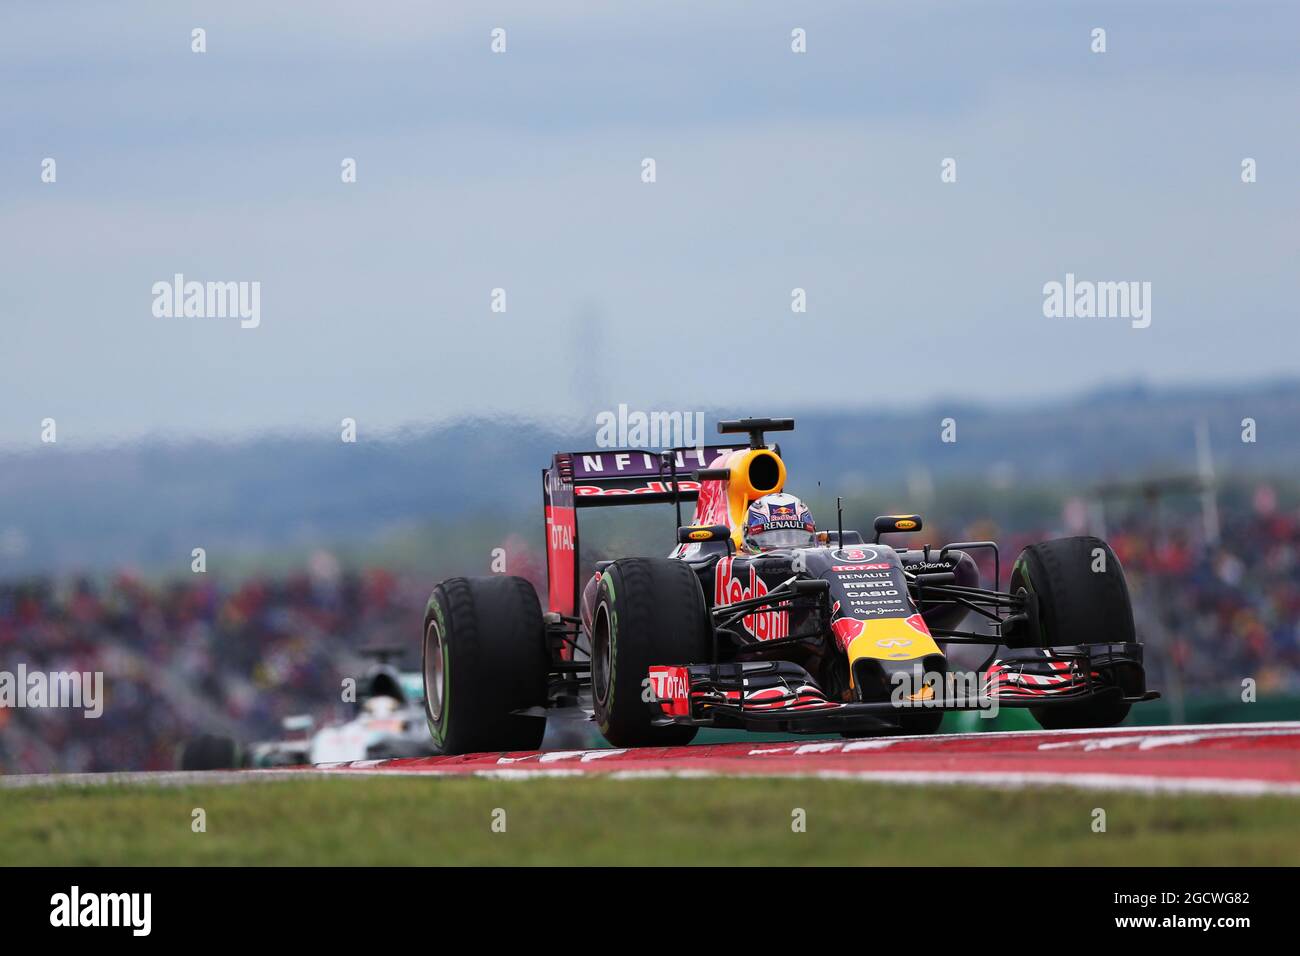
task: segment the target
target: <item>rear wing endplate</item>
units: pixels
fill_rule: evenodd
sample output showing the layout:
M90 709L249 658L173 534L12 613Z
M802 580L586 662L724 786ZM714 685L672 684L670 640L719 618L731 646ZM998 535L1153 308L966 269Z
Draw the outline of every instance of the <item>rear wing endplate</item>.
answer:
M643 449L609 449L587 452L563 452L555 454L551 466L543 471L543 487L549 610L573 617L579 601L578 565L579 545L577 510L582 508L664 503L692 502L698 498L700 482L694 479L694 472L707 468L718 458L747 446L741 443L675 448L659 451Z

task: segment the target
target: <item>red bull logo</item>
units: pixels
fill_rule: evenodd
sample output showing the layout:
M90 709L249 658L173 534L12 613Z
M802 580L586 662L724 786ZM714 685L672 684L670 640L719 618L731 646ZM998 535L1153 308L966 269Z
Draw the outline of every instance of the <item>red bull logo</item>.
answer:
M715 570L715 584L714 607L726 606L746 600L767 595L769 588L750 566L747 580L733 576L732 571L734 557L720 559ZM780 639L789 636L789 620L787 611L761 611L742 617L743 626L759 641Z
M842 652L846 652L853 640L862 634L868 622L846 617L842 617L832 622L832 629L837 645ZM923 635L930 636L930 632L921 614L917 613L906 618L905 623L913 630ZM909 645L910 641L893 638L894 644L878 643L883 648L896 646L900 647Z
M698 525L718 524L731 526L725 482L719 481L706 481L697 484L699 494L696 507L694 523ZM683 489L687 485L683 481Z
M847 648L854 639L862 634L866 621L843 617L833 621L832 628L838 648L843 652L847 652Z

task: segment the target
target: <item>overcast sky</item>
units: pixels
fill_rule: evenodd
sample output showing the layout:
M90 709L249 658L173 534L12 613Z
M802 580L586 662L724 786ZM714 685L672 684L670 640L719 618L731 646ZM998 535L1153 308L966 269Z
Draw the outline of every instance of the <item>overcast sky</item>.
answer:
M389 2L55 3L6 0L0 14L0 444L35 445L43 417L57 419L60 444L94 444L153 436L236 437L271 429L335 430L346 415L373 432L475 413L574 417L617 406L687 410L742 403L768 415L814 405L905 404L962 390L992 400L1033 400L1117 380L1232 381L1300 373L1296 264L1300 259L1300 5L1293 3L987 3ZM1126 319L1045 319L1042 286L1070 272L1085 280L1151 282L1151 327L1135 330ZM151 287L178 272L188 279L261 282L261 326L244 330L235 319L155 318ZM792 288L807 289L808 313L791 313ZM1242 158L1258 161L1258 183L1241 183ZM957 183L939 181L943 158L957 159ZM358 182L339 181L343 158L356 158ZM207 53L191 53L192 28L206 29ZM494 287L506 289L507 313L489 311ZM793 28L807 30L807 53L790 51ZM1094 27L1106 29L1107 53L1090 52ZM490 51L492 28L506 29L506 53ZM44 158L56 159L57 183L40 182ZM655 158L657 182L641 182L642 158Z

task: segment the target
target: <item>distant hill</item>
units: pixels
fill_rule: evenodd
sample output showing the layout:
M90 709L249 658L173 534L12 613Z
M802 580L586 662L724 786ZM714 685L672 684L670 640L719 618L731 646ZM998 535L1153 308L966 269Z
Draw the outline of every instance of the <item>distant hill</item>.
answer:
M85 568L181 561L197 545L252 554L347 540L363 540L423 522L454 526L486 521L539 526L540 470L555 449L591 449L597 426L582 434L559 434L536 425L487 420L464 422L394 439L342 443L335 437L262 437L242 443L138 444L86 452L50 445L29 452L0 454L0 577L41 569ZM1079 487L1098 479L1189 472L1196 466L1194 423L1206 420L1219 474L1296 475L1300 465L1300 381L1237 387L1107 389L1053 403L998 405L956 399L910 410L826 410L797 413L798 431L778 436L802 494L819 482L822 494L853 494L874 486L896 486L920 475L936 484L954 480ZM775 400L771 407L711 411L709 429L719 416L792 414ZM940 442L941 421L956 419L956 443ZM1242 443L1242 418L1257 421L1257 442Z

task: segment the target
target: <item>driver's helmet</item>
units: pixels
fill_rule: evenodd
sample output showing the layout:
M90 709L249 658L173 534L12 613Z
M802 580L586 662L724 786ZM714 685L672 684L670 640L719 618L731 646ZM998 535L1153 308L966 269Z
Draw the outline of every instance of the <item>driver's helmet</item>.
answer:
M810 510L801 500L790 494L778 493L762 496L751 503L746 514L743 537L746 548L752 551L765 551L782 548L808 547L816 542L816 525Z
M391 716L400 708L401 704L396 698L385 695L379 695L366 699L363 704L363 711L369 716L384 718Z

